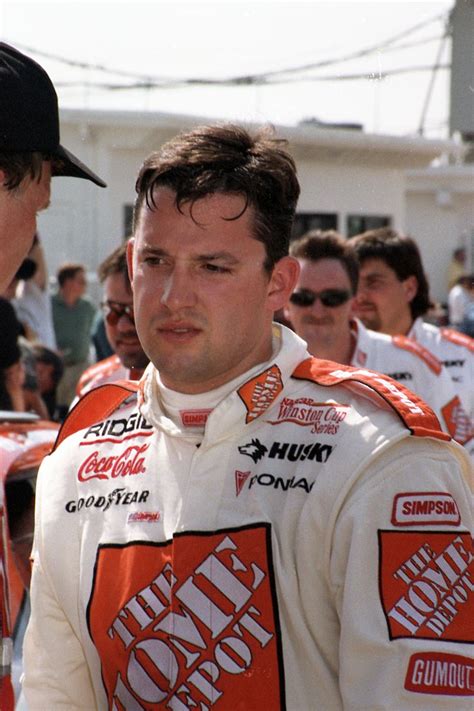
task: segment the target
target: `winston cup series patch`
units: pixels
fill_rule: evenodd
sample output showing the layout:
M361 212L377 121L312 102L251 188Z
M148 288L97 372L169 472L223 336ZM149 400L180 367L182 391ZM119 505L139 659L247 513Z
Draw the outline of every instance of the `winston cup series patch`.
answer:
M125 544L101 546L97 555L93 588L88 608L89 630L101 660L103 681L110 709L159 709L214 708L225 711L241 708L285 709L284 679L280 631L271 552L271 532L268 523L255 525L215 532L189 532L176 534L172 540L160 543L138 541Z

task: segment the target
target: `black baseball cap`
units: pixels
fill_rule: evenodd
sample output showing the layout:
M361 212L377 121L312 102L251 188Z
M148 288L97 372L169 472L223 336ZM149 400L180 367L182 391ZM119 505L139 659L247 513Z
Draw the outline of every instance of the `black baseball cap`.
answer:
M69 176L87 179L102 187L106 187L106 183L69 151L60 144L58 100L54 87L47 73L39 64L6 43L0 42L0 152L40 152L52 157L52 175Z

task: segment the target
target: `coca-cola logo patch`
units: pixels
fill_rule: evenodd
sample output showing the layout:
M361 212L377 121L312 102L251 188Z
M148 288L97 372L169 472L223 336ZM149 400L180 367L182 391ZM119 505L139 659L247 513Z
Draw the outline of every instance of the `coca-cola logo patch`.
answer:
M271 550L271 528L267 523L216 532L178 533L172 540L161 543L136 542L120 545L104 545L99 547L91 596L87 613L89 630L101 660L103 681L109 708L121 710L136 708L157 709L214 708L218 711L233 711L238 708L285 708L283 663Z
M146 471L144 454L149 447L149 443L142 445L132 445L124 449L122 453L109 456L100 451L96 450L88 455L79 468L78 473L78 481L85 482L94 479L106 480L129 476L134 476L140 474L144 474Z
M379 577L381 602L387 623L390 639L405 638L415 638L448 641L474 642L474 617L472 610L474 595L474 570L471 538L468 533L431 531L379 531L379 556L380 564Z

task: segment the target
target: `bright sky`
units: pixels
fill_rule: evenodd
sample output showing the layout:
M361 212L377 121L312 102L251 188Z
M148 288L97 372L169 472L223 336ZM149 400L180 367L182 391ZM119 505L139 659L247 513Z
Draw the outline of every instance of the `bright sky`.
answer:
M129 0L125 3L100 0L28 0L0 0L0 37L18 47L38 50L28 52L46 68L57 88L61 106L165 111L228 119L291 124L313 117L323 121L362 123L366 131L397 134L415 134L419 127L432 76L431 71L409 72L383 77L384 72L407 67L432 67L438 57L446 17L455 0L424 1L406 0L348 1L252 0L222 0L218 2ZM73 60L158 79L185 78L222 79L284 69L342 57L382 43L434 18L434 21L370 55L292 75L292 83L244 87L201 86L188 88L106 90L93 84L133 84L134 78L73 67L38 54L42 52ZM436 74L424 124L425 137L446 137L449 105L449 71L441 68ZM362 74L359 80L314 81L310 78ZM448 39L439 58L442 65L450 62L450 43Z

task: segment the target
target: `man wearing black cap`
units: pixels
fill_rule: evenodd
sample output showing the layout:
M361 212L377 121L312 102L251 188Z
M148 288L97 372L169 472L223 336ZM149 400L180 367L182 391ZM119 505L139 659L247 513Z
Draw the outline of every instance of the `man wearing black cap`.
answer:
M31 246L36 229L36 214L49 205L51 176L62 175L87 179L102 187L106 184L78 159L60 144L58 103L56 91L49 77L43 68L30 58L4 43L0 43L0 285L0 292L6 287Z
M7 44L0 42L0 294L7 287L31 247L36 230L36 215L49 205L51 176L59 175L72 176L90 180L100 186L105 188L105 183L60 144L58 103L56 91L46 71L33 60ZM11 644L8 619L8 588L5 577L3 527L0 530L0 660L0 708L4 711L10 711L14 704L9 672L11 657ZM3 520L3 491L0 487L0 521Z

